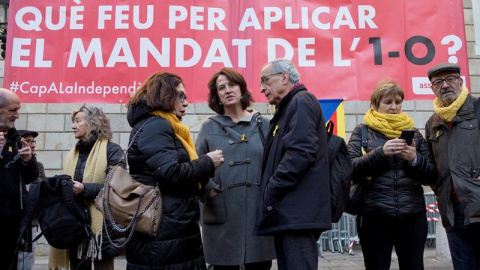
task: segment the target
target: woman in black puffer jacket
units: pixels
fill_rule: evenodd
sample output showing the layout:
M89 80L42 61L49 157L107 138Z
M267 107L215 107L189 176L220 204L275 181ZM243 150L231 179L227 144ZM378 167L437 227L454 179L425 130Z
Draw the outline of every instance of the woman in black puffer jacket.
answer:
M348 146L354 169L352 179L365 183L365 190L361 213L357 217L357 226L366 269L390 269L392 247L395 246L395 250L398 256L400 269L410 270L423 269L423 252L427 234L427 225L425 204L422 185L428 185L434 182L436 177L436 170L425 140L417 129L411 145L407 145L405 140L399 138L402 130L409 130L414 129L413 119L401 111L404 96L404 92L398 84L391 80L383 80L376 86L371 96L371 108L364 117L365 124L359 124L352 133ZM362 148L362 132L366 128L368 142L366 147Z
M130 173L135 180L150 185L158 185L162 194L162 215L158 234L154 237L136 232L126 246L127 269L156 269L160 270L179 269L206 269L199 227L199 207L196 196L201 192L203 187L214 174L214 169L222 164L224 158L220 149L198 157L188 127L182 124L175 114L175 108L182 105L186 98L185 90L181 78L174 74L168 73L156 73L149 77L136 92L127 105L128 109L127 118L132 129L130 139L140 130L136 139L128 151L128 163L130 167Z

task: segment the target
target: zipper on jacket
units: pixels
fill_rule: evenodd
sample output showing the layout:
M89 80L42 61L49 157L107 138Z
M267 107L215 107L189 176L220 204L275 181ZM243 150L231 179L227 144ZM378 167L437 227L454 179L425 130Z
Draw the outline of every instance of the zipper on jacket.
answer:
M398 204L398 172L397 159L398 159L396 155L393 156L394 174L394 196L395 210L395 214L397 217L399 213Z

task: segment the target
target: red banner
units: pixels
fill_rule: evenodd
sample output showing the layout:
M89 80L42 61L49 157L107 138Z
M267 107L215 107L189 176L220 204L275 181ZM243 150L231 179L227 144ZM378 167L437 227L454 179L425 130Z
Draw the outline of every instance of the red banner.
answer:
M373 87L383 78L394 78L404 87L407 100L433 98L426 72L434 64L447 61L458 63L462 68L462 75L468 75L468 63L462 1L435 0L360 1L356 0L304 1L264 0L260 1L244 0L199 0L195 1L171 0L97 0L93 1L71 0L23 0L10 2L6 63L4 86L19 94L23 102L67 103L71 102L124 103L130 94L152 73L162 71L177 73L183 78L190 102L205 102L208 94L207 82L212 75L223 67L231 67L243 73L256 101L266 103L266 99L259 91L259 73L265 63L276 58L290 58L299 68L302 82L320 99L368 100Z

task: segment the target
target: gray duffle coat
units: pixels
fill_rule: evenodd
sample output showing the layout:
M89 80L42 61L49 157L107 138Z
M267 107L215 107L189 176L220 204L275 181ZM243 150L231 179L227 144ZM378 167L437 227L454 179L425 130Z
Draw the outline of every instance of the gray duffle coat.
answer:
M254 236L253 231L256 217L260 183L263 146L257 121L258 112L245 117L235 124L230 117L222 115L212 116L203 123L196 140L196 148L199 155L203 155L211 151L222 149L225 160L224 164L216 170L215 175L205 187L205 191L201 199L203 203L202 218L202 227L205 258L207 263L217 265L234 265L271 260L275 258L275 251L272 237ZM261 122L260 126L266 135L269 125L269 120L260 116ZM218 195L208 199L208 194L214 188L220 191Z

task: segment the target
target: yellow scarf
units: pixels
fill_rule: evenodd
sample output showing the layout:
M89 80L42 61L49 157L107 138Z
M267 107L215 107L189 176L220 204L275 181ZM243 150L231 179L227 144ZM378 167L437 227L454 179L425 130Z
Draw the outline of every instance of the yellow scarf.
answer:
M383 114L378 112L373 109L369 109L364 117L364 121L366 125L375 130L385 135L389 139L396 138L400 136L402 130L407 129L413 129L414 125L413 119L408 115L402 112L398 114Z
M86 162L83 179L83 183L91 183L102 184L105 182L106 172L108 166L107 153L107 148L108 140L105 139L101 140L97 140L90 152ZM102 213L96 208L94 203L92 200L88 205L91 217L91 229L96 239L91 239L87 246L79 245L78 250L78 255L81 256L84 248L87 248L87 258L91 258L99 260L103 259L101 255L102 238L103 218ZM69 250L62 250L51 247L50 250L48 269L55 270L69 269ZM79 152L76 147L73 147L68 154L65 161L64 172L74 178L75 170L79 156Z
M191 160L199 159L196 152L194 142L191 136L189 128L185 125L181 123L177 116L171 113L164 112L156 110L158 111L149 112L150 114L161 117L166 119L172 127L177 137L180 141L182 145L186 150Z
M457 112L464 103L468 95L468 89L464 86L462 86L461 92L459 96L447 107L444 107L442 102L437 96L434 100L434 110L441 119L447 122L451 122L455 116L456 116Z

